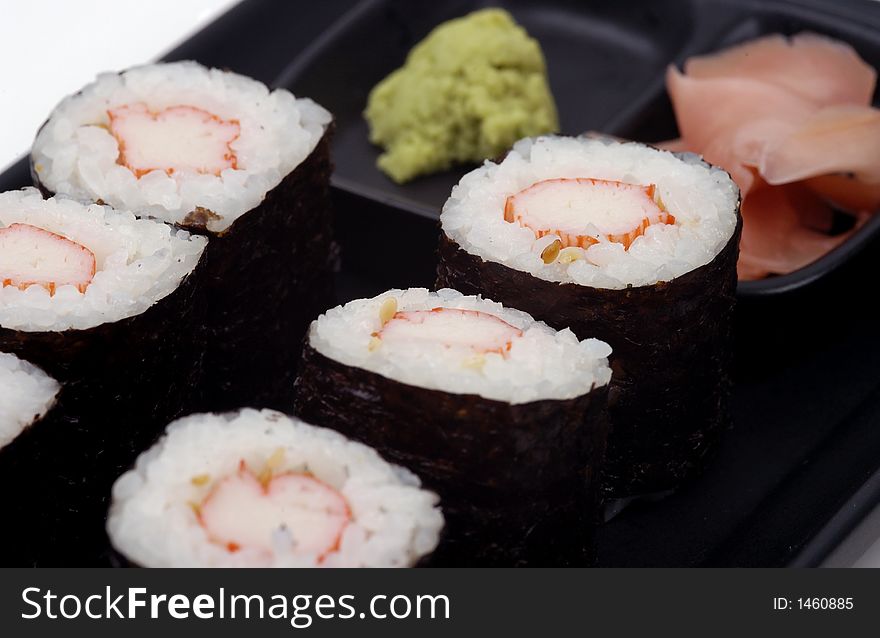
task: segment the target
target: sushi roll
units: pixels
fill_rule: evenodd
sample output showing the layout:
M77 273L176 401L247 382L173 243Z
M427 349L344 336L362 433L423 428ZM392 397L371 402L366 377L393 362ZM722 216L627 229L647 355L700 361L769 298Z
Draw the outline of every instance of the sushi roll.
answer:
M20 473L28 466L42 466L43 458L40 444L41 430L57 427L58 423L54 418L58 411L54 409L60 385L43 371L11 354L0 352L0 480L6 486L20 486ZM33 565L39 562L40 545L34 542L35 536L31 530L47 523L42 517L42 512L18 508L24 501L13 496L4 498L4 519L15 523L0 526L0 553L4 565ZM8 488L7 493L14 491Z
M579 341L570 330L556 331L523 313L482 298L447 290L390 290L372 299L356 300L321 315L311 326L296 387L295 411L302 419L331 428L376 448L383 456L419 474L426 486L440 494L447 525L442 544L434 554L434 565L586 565L592 560L591 538L597 510L595 473L607 438L606 393L611 371L606 361L611 349L603 342L590 339Z
M35 188L0 193L0 349L38 366L62 385L53 413L54 427L32 428L28 454L17 453L16 471L6 477L21 489L7 491L3 501L9 506L41 511L28 520L48 519L52 522L29 531L46 541L44 559L50 564L90 562L107 547L101 524L106 506L106 496L113 479L132 463L137 453L156 439L167 422L181 414L200 375L202 346L197 339L204 309L196 283L206 239L158 222L136 219L133 214L56 198L45 200Z
M58 383L41 370L11 354L0 352L0 454L5 454L5 450L27 429L43 419L54 405L60 387Z
M421 488L418 477L383 460L374 450L332 432L269 410L246 409L233 413L192 415L169 425L164 437L151 449L140 456L134 468L120 477L113 487L107 529L114 548L130 564L149 567L412 567L436 547L443 522L436 495Z
M443 208L437 285L454 287L467 294L481 294L525 311L557 328L569 327L581 338L596 336L612 345L614 375L609 399L612 428L604 468L604 487L611 496L623 497L669 490L703 470L728 423L729 367L738 246L741 229L739 190L728 174L691 155L677 155L638 144L596 139L549 136L519 141L501 162L488 162L461 179Z
M141 66L119 73L109 73L59 103L36 136L30 158L33 181L47 194L59 193L84 202L97 202L158 219L210 238L204 272L209 304L207 328L206 379L202 407L212 410L249 406L284 408L308 322L332 303L332 271L338 258L331 234L329 196L331 115L319 105L280 89L271 91L261 83L234 73L204 67L191 61Z

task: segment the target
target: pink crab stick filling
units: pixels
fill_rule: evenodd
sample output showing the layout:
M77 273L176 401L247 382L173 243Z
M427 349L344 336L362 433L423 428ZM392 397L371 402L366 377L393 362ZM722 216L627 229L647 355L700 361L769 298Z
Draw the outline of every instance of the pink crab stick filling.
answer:
M271 553L281 544L290 547L294 554L317 555L322 559L339 548L342 535L352 516L347 501L337 490L308 474L293 472L280 473L262 481L247 468L243 460L237 472L218 481L198 508L199 521L212 541L233 552L246 548Z
M405 343L409 344L440 343L448 347L468 349L478 353L498 352L503 354L509 350L514 339L522 336L522 331L497 317L486 312L441 307L430 310L404 311L396 312L376 335L386 343Z
M665 210L657 197L655 185L644 186L615 181L587 178L541 180L506 199L503 218L510 223L517 223L533 231L538 239L547 235L558 235L563 246L586 248L599 242L601 237L622 244L626 249L653 224L675 224L675 217Z
M240 123L236 120L225 120L216 115L202 109L186 105L173 106L159 111L152 111L145 104L137 103L108 110L110 121L110 131L117 141L119 148L118 163L128 168L139 178L152 171L161 170L170 175L177 171L184 170L205 174L219 175L224 170L237 168L237 157L230 145L240 136Z
M16 223L0 229L0 285L16 287L23 290L34 285L43 286L53 296L58 286L73 285L83 294L96 273L96 256L85 247L60 235L28 224Z

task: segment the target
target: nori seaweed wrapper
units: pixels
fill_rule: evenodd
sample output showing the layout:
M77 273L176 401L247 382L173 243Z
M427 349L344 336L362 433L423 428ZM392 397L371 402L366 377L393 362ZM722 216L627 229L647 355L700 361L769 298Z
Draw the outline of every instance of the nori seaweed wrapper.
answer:
M551 282L469 253L441 232L437 286L453 288L466 295L478 294L525 312L557 329L570 328L580 338L600 338L612 346L611 364L613 372L609 400L611 427L603 470L603 489L609 497L621 497L669 490L704 470L730 421L729 410L732 321L737 279L736 270L742 221L737 207L738 225L722 251L710 262L668 282L617 290Z
M0 451L0 484L4 485L4 525L0 525L0 541L8 548L19 548L6 564L61 566L91 565L105 561L108 545L104 525L112 484L132 464L139 453L153 444L169 422L182 415L199 380L203 346L197 339L205 307L200 298L200 271L204 266L204 257L176 290L139 315L87 329L58 332L25 332L0 327L0 351L11 353L40 367L62 385L53 410Z
M261 204L238 218L229 229L221 233L206 232L196 214L185 220L184 227L193 232L208 234L209 242L206 252L206 281L208 300L207 343L204 384L205 392L203 409L218 412L242 407L265 408L289 411L291 394L304 336L311 321L321 312L334 304L332 273L338 259L336 246L333 241L329 182L332 169L329 152L332 124L308 157L268 193Z
M439 493L446 524L440 544L430 560L430 565L485 566L587 566L593 559L592 536L597 521L598 489L594 474L607 437L607 385L570 400L546 400L514 405L473 395L453 394L404 384L360 368L348 366L327 357L306 344L296 390L294 413L305 421L330 428L376 448L386 459L409 469L420 477L425 487Z
M201 207L190 213L179 226L195 234L207 235L209 242L202 259L206 265L200 272L208 303L203 339L207 343L201 390L190 405L191 411L228 411L239 407L271 408L289 412L291 392L304 336L311 321L325 309L334 305L333 273L338 261L338 250L332 238L332 218L329 183L332 167L330 156L331 123L311 154L268 193L258 206L239 217L229 228L216 234L205 227L215 213ZM41 185L32 165L32 179L45 195L54 194Z
M57 399L43 417L37 419L6 446L0 448L0 478L4 486L4 523L0 528L0 561L4 567L53 565L42 560L45 553L55 551L53 547L59 527L59 519L54 502L57 497L51 492L43 492L47 487L51 489L52 480L44 480L43 472L52 472L52 467L57 461L58 448L48 443L54 431L63 426L62 410L58 408ZM76 557L63 557L59 560L66 562Z

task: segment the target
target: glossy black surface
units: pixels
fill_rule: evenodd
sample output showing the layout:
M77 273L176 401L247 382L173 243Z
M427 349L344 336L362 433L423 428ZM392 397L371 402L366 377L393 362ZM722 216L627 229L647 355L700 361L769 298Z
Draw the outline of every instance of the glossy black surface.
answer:
M632 505L599 532L601 565L758 565L817 564L830 547L815 542L802 551L841 507L832 524L840 531L855 523L861 510L843 507L880 464L880 358L880 340L875 335L879 318L866 291L880 267L877 240L880 218L876 218L839 249L797 274L742 285L737 320L734 425L709 473L669 498ZM360 3L289 65L276 82L324 102L338 117L335 187L344 264L339 288L345 299L376 294L391 286L432 285L438 210L466 168L396 186L374 167L379 150L369 144L362 113L370 87L402 63L409 48L441 21L481 6L502 5L540 41L547 57L551 84L559 105L563 133L577 133L592 129L651 142L677 135L662 76L665 65L766 33L814 30L847 40L873 65L880 66L880 4L865 2L790 2L695 0L688 2L411 2L379 0Z
M431 3L408 0L379 0L362 2L290 63L276 83L314 98L335 112L338 130L334 148L337 166L333 184L338 188L376 202L436 220L453 185L473 166L464 166L398 186L375 167L380 150L368 142L368 127L362 115L370 89L394 69L402 65L409 50L438 23L486 6L503 6L541 43L546 59L551 87L559 109L561 133L574 135L593 130L644 142L659 142L679 135L665 89L663 73L669 64L681 65L686 58L774 32L790 34L805 30L820 32L850 42L870 64L880 68L880 5L872 6L869 0L812 2L704 0L656 0L649 2L506 1L458 0ZM880 234L880 217L860 229L852 239L809 266L791 274L743 284L738 294L743 297L784 294L813 283L849 260Z
M817 565L839 537L880 497L876 489L857 491L880 466L880 315L876 307L875 282L880 270L879 217L858 234L864 250L854 251L852 241L828 256L833 268L818 264L809 285L782 277L745 290L737 311L734 424L707 474L670 497L657 502L632 505L600 530L599 561L605 565ZM336 112L340 130L334 157L338 167L334 195L343 260L338 282L341 301L378 293L390 287L431 286L434 280L438 206L460 173L435 177L401 194L373 168L376 150L369 146L359 114L370 86L401 62L408 48L438 22L483 4L474 2L403 2L335 0L317 3L248 0L168 55L168 59L194 58L208 65L228 67L270 83L278 75L297 92L317 99ZM503 2L544 45L566 133L594 129L656 139L673 135L671 112L663 94L662 70L668 62L776 29L791 33L807 27L850 40L869 61L880 67L880 2L706 0L646 2ZM27 184L27 171L21 163L0 176L0 188L12 188ZM570 86L584 105L566 103L559 95ZM578 66L564 60L566 47L578 47ZM594 91L578 82L578 69L592 82L601 82ZM623 74L612 72L617 61L630 65ZM392 4L413 6L393 11L377 8ZM347 65L355 58L361 66L354 73Z

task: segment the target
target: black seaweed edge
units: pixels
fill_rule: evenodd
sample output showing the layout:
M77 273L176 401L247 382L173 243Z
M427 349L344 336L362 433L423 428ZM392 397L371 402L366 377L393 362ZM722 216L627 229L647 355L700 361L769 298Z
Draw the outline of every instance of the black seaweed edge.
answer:
M591 564L594 557L592 539L597 521L599 497L595 471L603 453L608 430L606 405L607 385L570 400L546 400L514 405L469 394L455 394L412 386L357 367L348 366L327 357L306 344L295 390L294 414L305 421L330 428L377 449L388 460L409 469L420 477L425 487L439 493L446 523L441 543L427 563L431 565L532 566L582 566Z
M0 327L0 351L9 352L43 369L62 385L53 410L4 449L0 470L0 481L20 487L5 494L5 512L21 521L41 521L39 525L1 526L0 541L7 547L40 543L33 556L21 551L13 557L15 563L77 566L103 562L108 544L103 526L112 483L133 463L137 455L156 440L168 423L186 412L201 374L203 345L199 338L203 315L201 273L205 266L204 254L175 290L138 315L80 330L27 332Z
M171 226L209 238L202 260L208 263L201 273L207 297L206 324L198 338L206 345L204 375L189 407L193 411L225 411L242 407L262 407L290 411L290 392L301 350L302 339L312 319L335 302L333 274L339 262L338 248L333 238L333 216L330 195L330 178L333 168L330 158L330 143L336 125L331 121L311 153L276 186L268 191L261 203L238 218L228 229L215 233L205 227L213 212L202 209L191 211L182 223ZM31 152L27 160L33 183L45 197L55 196L40 180ZM49 117L38 129L37 136L49 121Z
M547 281L469 253L441 231L436 286L452 288L466 294L477 294L528 313L558 329L571 328L580 339L596 337L610 343L614 351L611 357L613 373L609 402L612 425L603 472L603 489L608 497L624 497L672 489L700 474L716 451L723 431L729 427L730 361L732 354L732 315L735 302L736 268L742 223L739 201L736 207L737 225L724 247L712 261L668 282L616 290ZM663 379L661 383L645 382L652 379Z
M330 144L334 128L331 122L310 155L268 192L262 202L236 220L231 227L220 233L213 233L198 225L180 225L186 230L207 236L205 287L207 292L206 355L204 393L197 407L202 411L222 412L243 407L270 408L289 413L291 391L305 333L311 321L321 312L335 303L333 274L338 262L338 249L333 238L333 218L329 187L331 173Z

